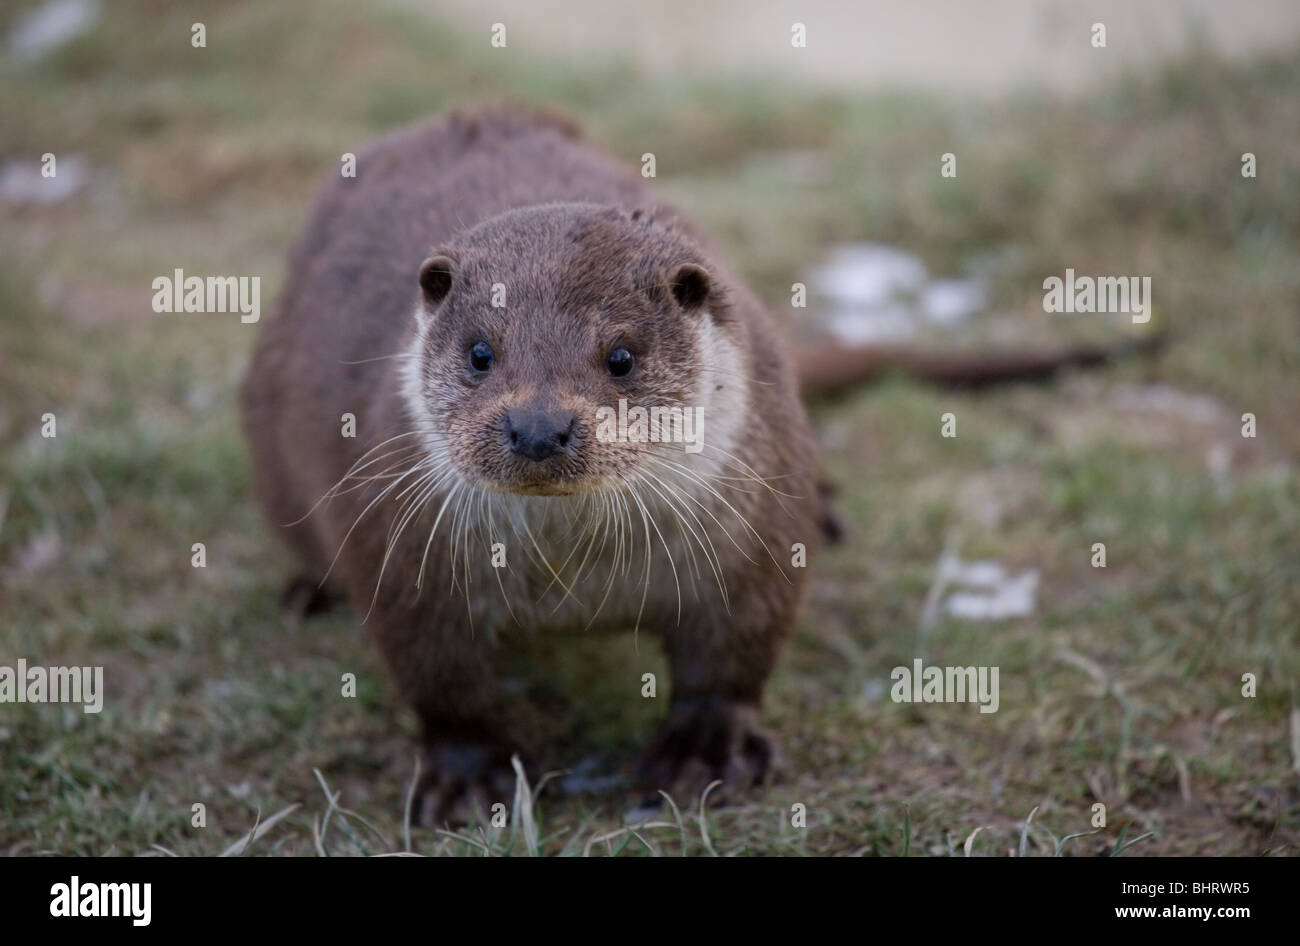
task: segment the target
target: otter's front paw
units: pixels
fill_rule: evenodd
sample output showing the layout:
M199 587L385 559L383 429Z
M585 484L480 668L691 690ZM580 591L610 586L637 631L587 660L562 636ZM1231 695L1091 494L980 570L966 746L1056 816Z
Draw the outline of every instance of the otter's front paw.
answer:
M716 696L675 701L666 721L652 744L642 755L638 764L638 780L645 789L666 791L678 803L697 799L712 781L719 780L723 783L710 794L711 799L725 804L764 779L775 760L775 748L759 725L759 708L753 704L729 701Z
M446 739L432 742L426 749L425 766L415 790L412 817L414 823L428 828L467 824L475 820L486 823L494 804L502 803L509 809L514 798L516 778L507 752L500 744Z

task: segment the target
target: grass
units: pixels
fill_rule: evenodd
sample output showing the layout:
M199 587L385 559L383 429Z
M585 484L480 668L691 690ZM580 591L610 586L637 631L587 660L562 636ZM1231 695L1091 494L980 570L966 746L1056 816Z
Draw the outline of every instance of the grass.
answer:
M1300 399L1300 53L1228 66L1201 50L1159 72L1129 76L1083 99L1016 98L977 106L897 93L854 97L769 82L644 75L609 60L573 65L498 54L438 21L375 5L240 2L193 10L162 1L116 6L100 27L33 68L0 59L0 159L85 153L96 173L90 191L54 209L4 208L0 249L0 663L104 665L109 697L98 717L68 706L0 706L0 851L14 854L257 853L622 854L1296 854L1300 840L1300 781L1292 751L1300 618L1300 428L1293 416ZM1114 324L1043 316L1040 280L1065 271L1151 274L1157 318L1178 340L1158 361L972 396L893 381L814 412L851 535L817 561L811 601L769 691L766 719L786 755L782 777L741 806L723 809L681 798L633 832L622 792L561 792L558 780L521 792L504 828L406 836L402 812L414 765L413 722L350 614L286 626L275 600L290 566L254 507L233 397L254 334L235 317L154 315L151 278L172 270L260 275L269 302L317 181L372 135L465 99L498 94L564 105L626 161L655 150L665 196L690 207L799 338L807 331L785 306L789 285L836 241L874 239L917 251L938 274L974 269L990 278L994 304L978 333L994 341L1114 333ZM663 707L627 697L661 661L626 638L568 644L538 657L527 684L551 710L537 725L545 767L614 771L650 733ZM938 555L946 547L1043 571L1035 616L990 624L919 620ZM928 663L1000 666L1001 710L891 703L888 670L921 654ZM956 181L935 173L943 151L960 156ZM188 46L189 24L204 19L208 49ZM958 414L959 438L938 437L942 412ZM1240 154L1257 153L1259 178L1240 178ZM207 568L190 567L191 543L206 543ZM357 698L340 698L343 672L357 674ZM1259 437L1240 437L1243 412L1257 415ZM43 413L57 414L58 437L39 436ZM1107 543L1106 569L1088 563L1096 541ZM1107 825L1093 832L1092 806L1106 804ZM1245 672L1258 676L1257 697L1240 694ZM206 828L192 827L192 804L206 805ZM792 827L794 804L806 806L806 828ZM1153 399L1156 381L1179 397Z

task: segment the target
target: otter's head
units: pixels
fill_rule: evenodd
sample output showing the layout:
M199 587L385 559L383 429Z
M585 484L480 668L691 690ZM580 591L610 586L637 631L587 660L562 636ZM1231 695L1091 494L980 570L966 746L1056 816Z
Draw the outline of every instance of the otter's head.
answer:
M422 297L404 391L409 411L430 452L446 459L461 478L479 489L537 495L571 495L615 488L662 463L679 463L706 445L723 390L743 398L738 325L728 319L726 297L699 250L684 236L643 212L580 204L555 204L507 212L465 231L425 260L417 274Z

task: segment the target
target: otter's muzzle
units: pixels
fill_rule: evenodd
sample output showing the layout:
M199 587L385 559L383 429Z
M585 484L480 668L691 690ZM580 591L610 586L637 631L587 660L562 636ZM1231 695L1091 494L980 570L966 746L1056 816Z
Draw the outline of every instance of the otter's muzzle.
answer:
M512 452L537 462L566 451L569 445L577 419L571 411L512 410L505 414L504 427Z

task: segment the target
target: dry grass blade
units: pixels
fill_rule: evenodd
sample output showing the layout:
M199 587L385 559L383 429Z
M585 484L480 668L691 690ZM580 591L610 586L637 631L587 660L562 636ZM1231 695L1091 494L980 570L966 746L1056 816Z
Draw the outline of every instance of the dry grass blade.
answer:
M1300 708L1292 708L1290 715L1290 736L1293 771L1300 776Z
M630 835L638 840L651 852L652 856L659 856L658 853L650 843L637 832L648 829L680 827L672 822L646 822L633 826L628 826L603 833L594 834L586 843L583 850L583 856L588 857L594 845L625 835Z
M533 798L519 755L515 754L510 759L516 775L516 788L514 808L512 812L512 828L517 831L521 831L528 856L533 857L539 856L538 831L534 815Z
M1030 812L1023 826L1020 837L1018 851L1018 856L1022 857L1026 856L1026 849L1029 831L1034 815L1038 809L1036 805Z
M321 831L321 819L313 817L312 821L313 843L318 856L323 857L330 856L324 846Z
M351 834L352 830L348 819L354 819L365 827L381 841L385 848L391 850L394 846L383 833L371 822L357 812L338 806L337 801L341 794L330 790L321 772L313 767L313 771L331 807L327 810L319 835L318 851L323 849L323 842L329 818L334 812L338 812L340 818L346 830Z
M403 824L403 839L404 851L412 852L411 831L411 818L414 794L419 778L421 765L418 753L415 757L415 768L405 798Z
M681 843L681 856L687 856L687 850L686 833L681 813L674 801L665 791L659 790L659 794L663 797L673 811L676 823L679 830L679 834Z
M218 856L225 857L242 855L256 841L262 837L278 822L300 807L300 804L296 803L283 809L262 822L260 818L260 809L253 829L241 839L233 844Z
M722 780L714 780L705 789L701 795L699 813L700 831L704 848L710 856L718 856L712 845L708 835L706 817L706 804L709 793L716 787L722 784Z
M976 837L981 831L986 829L989 826L979 826L972 831L965 840L963 845L964 857L972 857L973 845Z
M467 834L463 834L450 831L443 829L435 829L436 833L443 835L448 839L459 841L475 847L481 850L485 856L490 856L491 852L490 848L485 844L477 839Z

